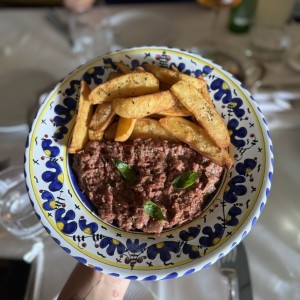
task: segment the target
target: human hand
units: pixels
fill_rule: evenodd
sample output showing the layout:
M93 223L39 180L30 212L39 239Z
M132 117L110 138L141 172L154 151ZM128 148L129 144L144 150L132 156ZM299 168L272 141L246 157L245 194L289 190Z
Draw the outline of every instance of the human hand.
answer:
M92 300L96 299L111 300L122 300L125 294L128 287L130 281L128 280L104 274L104 273L97 271L80 263L78 263L71 274L61 292L57 300Z
M66 8L74 12L80 13L86 11L92 7L95 1L96 0L63 0L63 3Z

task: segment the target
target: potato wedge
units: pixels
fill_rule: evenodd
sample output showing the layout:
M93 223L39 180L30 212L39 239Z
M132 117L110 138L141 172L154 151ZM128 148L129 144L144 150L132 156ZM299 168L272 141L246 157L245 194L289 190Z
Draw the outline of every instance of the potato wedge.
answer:
M153 74L146 72L133 72L119 76L99 85L95 88L94 88L90 94L89 99L92 104L98 104L109 101L115 98L122 97L126 97L143 95L153 93L159 91L159 82L157 78Z
M169 116L183 116L181 117L190 116L191 114L191 112L178 101L178 103L169 109L165 110L160 112L160 115Z
M207 83L205 79L201 76L199 76L196 78L201 84L199 85L202 85L202 89L201 87L199 90L206 101L210 104L214 106L212 99L207 88Z
M116 72L112 71L113 72L110 72L108 76L107 81L109 81L122 75L124 74L120 72Z
M206 83L204 79L202 80L197 78L183 73L179 73L179 80L177 81L182 80L188 82L192 85L198 90L201 91L201 90ZM203 78L200 76L199 76L199 77Z
M225 165L230 169L232 165L232 160L227 151L223 149L219 149L214 143L210 137L205 130L196 124L185 119L180 117L166 117L159 120L160 124L168 131L177 138L183 142L187 144L196 151L207 157L211 160L217 164L221 166Z
M136 122L136 119L129 119L123 118L121 117L118 122L117 130L116 133L115 137L115 141L123 142L127 140L130 136L133 130L134 126Z
M109 125L112 121L115 116L115 114L113 110L112 111L111 103L105 103L105 102L98 105L91 119L89 126L89 130L88 134L90 140L98 140L98 141L102 140L104 133L105 130Z
M146 72L146 70L141 66L139 66L135 68L134 71L135 72Z
M179 72L178 68L174 65L171 65L171 70L175 72L179 73Z
M196 77L190 76L186 74L180 73L179 76L180 80L182 80L188 82L196 88L203 96L208 103L214 106L211 98L208 91L207 90L207 84L205 79L201 76Z
M140 119L137 119L131 134L127 140L132 140L137 138L146 139L151 138L155 140L165 140L177 142L180 141L175 137L168 131L156 120L148 118L144 118ZM105 139L111 141L115 140L118 124L118 122L113 122L115 123L111 124L104 134Z
M124 63L122 61L120 62L115 62L115 64L120 71L124 74L126 74L132 72L132 71L129 66L128 66Z
M178 72L165 68L160 67L155 65L149 64L143 64L144 69L149 72L153 74L154 74L154 76L158 78L161 83L164 83L169 85L170 86L177 82L179 79L179 77Z
M90 122L89 127L90 129L100 131L104 131L108 126L115 115L114 110L113 112L111 103L103 103L98 105L94 113Z
M104 131L98 131L89 129L88 132L88 136L89 140L94 141L100 141L102 140L104 135Z
M218 147L222 149L226 148L230 143L230 137L227 129L222 119L216 110L212 105L208 104L200 92L192 85L188 82L184 81L179 81L171 87L171 90L174 94L187 109L192 112L196 119L202 127L206 130L208 134Z
M156 93L136 97L122 98L118 98L114 99L112 103L112 107L116 114L124 118L135 119L142 118L149 115L161 112L174 106L178 101L176 97L169 91L164 91Z
M88 140L88 128L93 112L93 107L88 98L91 91L87 83L81 80L80 98L79 96L78 110L77 114L74 128L72 133L71 142L67 152L74 154L83 148L85 144Z
M130 136L129 139L135 139L137 138L146 139L150 138L156 140L161 140L176 141L180 141L168 132L170 131L165 130L163 126L156 120L148 118L143 118L141 119L137 119L136 123Z

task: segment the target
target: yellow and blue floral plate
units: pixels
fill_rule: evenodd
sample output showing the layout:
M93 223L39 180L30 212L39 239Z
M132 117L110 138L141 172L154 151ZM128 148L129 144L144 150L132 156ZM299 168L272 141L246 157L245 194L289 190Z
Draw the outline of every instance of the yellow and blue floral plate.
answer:
M256 222L264 207L270 190L273 170L273 155L271 139L264 117L254 100L244 86L225 70L200 56L178 49L163 47L150 46L127 49L99 57L78 68L57 85L44 102L39 111L32 126L26 145L25 162L26 181L32 205L46 230L60 247L79 261L105 273L133 280L156 280L174 278L189 274L210 266L234 247L247 235ZM78 187L70 165L70 158L67 152L67 147L74 124L81 80L85 80L92 88L106 80L109 73L116 69L114 62L122 61L134 68L145 62L156 64L165 67L175 66L182 72L196 76L203 75L207 81L209 90L217 109L227 125L231 139L229 150L234 162L233 168L225 174L221 187L202 215L193 221L175 229L164 232L159 236L137 232L126 232L100 220L92 210L87 200Z

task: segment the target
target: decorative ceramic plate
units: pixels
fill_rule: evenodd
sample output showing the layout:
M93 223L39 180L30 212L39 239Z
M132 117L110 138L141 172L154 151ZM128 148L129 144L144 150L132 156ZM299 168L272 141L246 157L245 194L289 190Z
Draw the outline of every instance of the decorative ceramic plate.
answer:
M196 55L177 49L162 47L140 47L120 51L97 58L78 68L57 85L42 105L31 128L26 147L25 163L26 179L30 197L36 212L46 230L63 249L79 261L106 273L134 280L156 280L179 277L202 269L212 264L238 244L249 232L260 215L270 191L273 167L272 145L266 122L259 108L247 90L231 74L209 61ZM234 162L233 168L225 174L220 188L201 216L190 222L173 230L164 231L159 237L152 234L136 232L126 232L102 221L93 213L78 187L72 172L67 147L75 120L80 81L84 80L93 88L100 83L106 81L108 74L116 69L113 62L122 61L134 68L146 62L164 67L176 66L180 71L194 76L203 75L206 79L214 104L227 125L231 139L229 150Z

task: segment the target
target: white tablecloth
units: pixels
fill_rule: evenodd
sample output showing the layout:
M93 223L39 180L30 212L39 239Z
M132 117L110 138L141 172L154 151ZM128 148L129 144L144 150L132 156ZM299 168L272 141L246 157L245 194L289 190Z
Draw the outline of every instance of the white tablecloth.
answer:
M275 154L275 170L271 194L265 209L253 230L245 239L245 243L248 255L255 300L300 299L300 235L299 231L300 217L300 187L299 182L300 160L299 152L300 146L300 137L299 128L281 129L271 129ZM0 51L1 76L5 76L6 71L35 70L46 72L56 81L62 78L78 66L79 60L71 51L67 40L45 21L45 9L2 9L0 13ZM180 4L153 4L137 6L118 5L107 8L108 15L113 16L117 13L136 9L142 12L162 14L166 19L166 25L173 34L169 36L168 45L187 48L207 37L211 12L202 9L194 3L182 3ZM216 265L197 273L183 278L166 281L142 283L148 288L155 292L159 299L183 299L190 300L223 299L216 295L225 295L224 278L219 275ZM76 262L49 238L45 245L45 267L42 275L40 299L50 300L58 293ZM8 157L13 164L22 163L27 130L8 133L0 133L0 159ZM21 257L32 246L28 243L19 241L0 228L0 257ZM265 82L300 82L300 74L295 73L284 65L268 64ZM224 48L235 52L235 56L246 62L243 53L248 41L247 35L232 35L223 28ZM36 92L36 99L41 91L33 85L29 88ZM293 25L290 33L299 32L299 26ZM22 104L22 94L19 99L13 99L21 108ZM99 55L106 50L98 46ZM12 82L12 87L16 88L18 82ZM1 97L0 104L3 105L6 100ZM147 36L147 29L140 28L145 31L143 36Z

